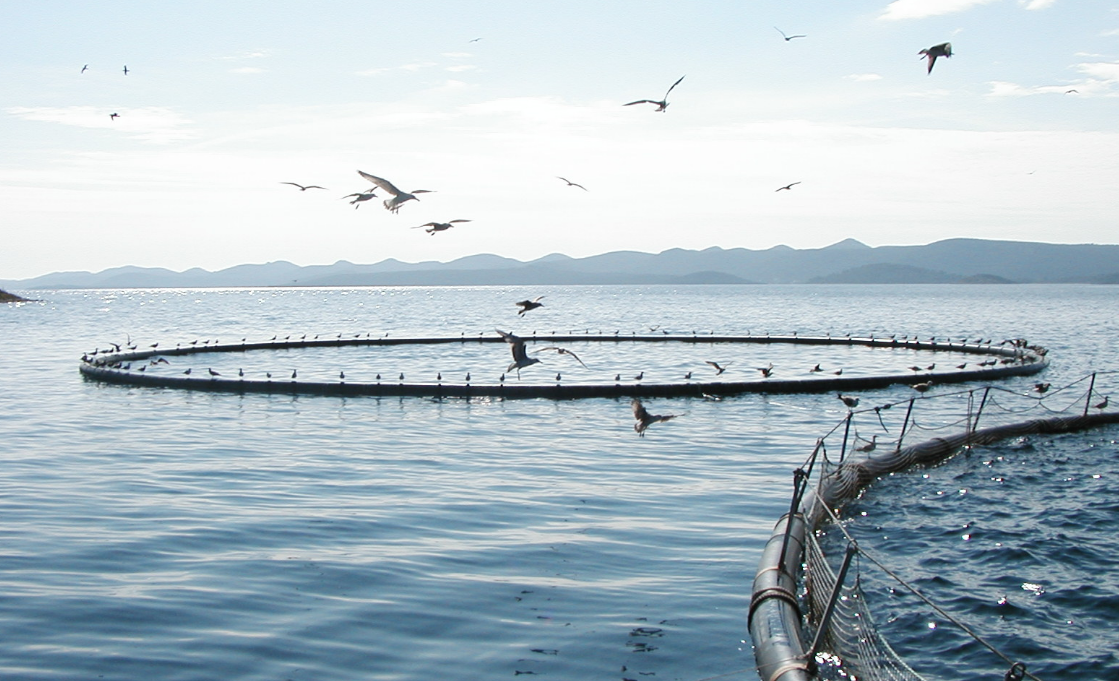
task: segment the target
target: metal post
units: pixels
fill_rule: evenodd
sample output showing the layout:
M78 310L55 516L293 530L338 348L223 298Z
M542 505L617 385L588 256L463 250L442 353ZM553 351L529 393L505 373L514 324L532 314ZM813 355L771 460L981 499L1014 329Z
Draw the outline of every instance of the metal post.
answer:
M978 422L986 403L991 388L988 385L985 389L979 408L975 416L974 422L971 428L972 432L976 431Z
M1091 376L1089 389L1086 397L1086 401L1083 414L1083 415L1087 417L1091 403L1094 390L1094 384L1096 376L1095 371Z
M906 414L896 447L895 453L900 452L902 445L903 438L904 438L914 404L915 400L911 397Z
M853 413L849 411L845 421L845 427L841 450L839 459L839 463L843 463L847 447L849 432Z
M793 523L793 519L796 514L803 492L806 488L808 478L806 472L801 468L797 468L794 472L794 486L792 499L789 513L787 517L783 541L778 563L778 573L785 572L786 568L785 563L785 558L792 531Z
M821 618L811 646L805 655L813 666L815 657L823 643L824 636L828 628L841 592L849 568L854 556L858 551L857 547L853 544L848 544L844 559L828 602Z

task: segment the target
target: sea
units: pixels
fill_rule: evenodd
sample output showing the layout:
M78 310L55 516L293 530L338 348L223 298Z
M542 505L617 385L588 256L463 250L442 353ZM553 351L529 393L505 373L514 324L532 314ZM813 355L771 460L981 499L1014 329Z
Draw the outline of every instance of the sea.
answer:
M0 519L0 679L14 680L256 680L281 681L467 679L758 680L746 618L761 549L790 502L793 472L848 413L833 392L647 399L649 412L676 416L638 433L628 397L568 400L247 394L105 384L79 374L81 356L117 345L153 349L306 337L461 337L462 344L268 350L169 357L152 372L238 375L257 380L315 380L439 382L553 382L762 380L758 368L772 364L775 377L807 377L814 368L856 376L978 361L972 356L909 350L775 344L631 343L626 335L810 335L1025 340L1048 350L1049 366L1036 376L932 387L909 417L929 435L958 431L989 386L983 423L1076 412L1106 395L1119 403L1119 287L1086 285L769 285L158 289L13 291L34 300L0 306ZM897 474L872 485L855 504L850 528L878 559L998 650L1040 678L1119 679L1119 537L1119 426L1076 433L1022 438L972 450L934 468ZM864 560L857 568L883 634L907 663L928 679L1002 678L1008 664ZM861 417L852 442L892 443L914 391L901 384L856 394L865 405L896 405ZM515 372L505 343L466 343L498 329L523 336L539 363ZM532 339L533 334L617 335L616 342L565 341L566 355ZM544 305L521 316L515 302L539 296ZM1033 385L1052 385L1043 403Z

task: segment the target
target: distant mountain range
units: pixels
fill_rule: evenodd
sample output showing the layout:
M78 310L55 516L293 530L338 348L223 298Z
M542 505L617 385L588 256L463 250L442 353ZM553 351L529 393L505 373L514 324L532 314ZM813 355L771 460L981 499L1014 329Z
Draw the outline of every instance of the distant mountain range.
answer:
M445 263L435 262L406 263L393 259L363 265L341 260L331 265L299 266L286 261L241 265L213 272L197 268L179 272L160 268L120 267L97 272L60 272L23 280L0 280L0 287L21 290L77 288L143 288L309 286L645 284L684 284L873 283L1119 283L1119 245L1079 244L1075 245L951 238L926 245L870 247L851 238L824 248L798 250L783 245L763 250L709 248L701 251L674 249L655 254L623 250L579 259L556 254L525 262L488 254L469 256Z

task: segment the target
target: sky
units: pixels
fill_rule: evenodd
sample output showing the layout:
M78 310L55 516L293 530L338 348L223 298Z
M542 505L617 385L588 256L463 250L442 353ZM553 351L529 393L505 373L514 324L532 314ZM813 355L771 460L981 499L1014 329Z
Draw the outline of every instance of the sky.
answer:
M185 270L284 260L300 264L446 261L483 252L528 261L556 252L579 257L620 250L821 248L850 237L872 246L922 244L953 237L1065 243L1119 243L1119 0L646 0L342 1L0 2L0 279L23 279L57 271L96 271L127 265ZM375 199L354 207L345 196L370 188L357 169L387 179L404 191L430 189L392 214ZM950 41L953 56L937 59L931 74L919 50ZM659 100L680 76L665 112L633 100ZM469 219L432 235L419 225ZM301 191L285 181L327 187Z

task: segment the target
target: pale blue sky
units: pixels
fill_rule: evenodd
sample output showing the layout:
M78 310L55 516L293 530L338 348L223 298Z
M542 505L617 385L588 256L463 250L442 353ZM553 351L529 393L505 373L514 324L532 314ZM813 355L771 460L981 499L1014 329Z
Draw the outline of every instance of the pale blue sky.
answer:
M596 1L408 2L0 2L0 220L3 224L0 279L18 279L61 270L92 270L124 265L211 269L283 259L302 264L439 260L486 252L526 260L556 252L582 256L622 249L821 247L851 236L871 245L914 244L961 237L1076 243L1119 243L1119 0L765 0L725 2ZM373 201L356 210L340 197L367 188L357 169L387 178L404 189L435 189L393 215ZM947 40L955 53L928 74L918 50ZM627 101L658 98L685 73L665 113ZM414 226L454 219L472 220L432 236ZM324 185L330 190L300 192L282 181ZM563 184L557 174L587 186L587 192ZM775 28L806 37L785 41Z

